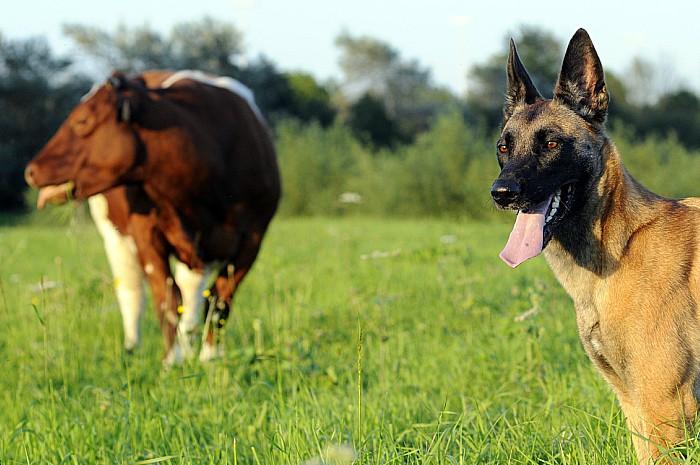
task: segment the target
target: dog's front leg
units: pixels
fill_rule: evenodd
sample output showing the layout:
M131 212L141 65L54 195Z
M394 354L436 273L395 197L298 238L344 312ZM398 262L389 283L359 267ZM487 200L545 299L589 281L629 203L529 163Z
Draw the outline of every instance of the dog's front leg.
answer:
M672 451L660 459L665 452L682 445L688 438L692 437L692 423L697 402L694 397L691 386L683 385L676 388L676 395L670 394L662 397L662 390L657 386L652 387L648 386L638 388L633 397L618 393L618 400L627 419L627 426L631 433L636 454L640 465L661 464L667 464L676 463L672 457L677 458L681 455Z

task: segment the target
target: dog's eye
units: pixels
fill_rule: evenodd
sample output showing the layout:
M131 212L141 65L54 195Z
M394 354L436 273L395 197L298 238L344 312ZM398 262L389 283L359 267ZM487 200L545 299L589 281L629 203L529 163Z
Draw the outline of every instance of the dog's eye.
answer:
M498 151L501 153L507 153L508 151L508 146L505 144L499 144L497 147Z
M548 141L546 144L547 148L551 150L552 149L556 148L558 146L558 142L554 141Z

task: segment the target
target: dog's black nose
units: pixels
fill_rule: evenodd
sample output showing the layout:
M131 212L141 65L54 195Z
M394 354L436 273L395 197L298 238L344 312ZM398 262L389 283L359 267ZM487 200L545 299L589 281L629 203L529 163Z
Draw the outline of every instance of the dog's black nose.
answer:
M503 208L508 208L519 199L521 191L518 183L512 180L502 179L498 178L494 183L491 190L491 195L496 204Z

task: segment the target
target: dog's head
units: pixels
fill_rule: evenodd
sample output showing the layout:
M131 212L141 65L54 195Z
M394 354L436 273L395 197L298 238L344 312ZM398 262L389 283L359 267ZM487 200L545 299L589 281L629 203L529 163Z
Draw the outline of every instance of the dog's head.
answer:
M604 127L609 99L605 84L602 66L589 36L585 30L579 29L569 43L552 100L544 100L535 87L517 53L514 43L511 39L507 66L508 90L501 135L497 143L496 150L501 173L492 186L491 195L498 208L519 211L515 226L501 257L504 261L513 267L539 254L556 233L558 227L582 207L586 195L601 171L601 152L605 138Z

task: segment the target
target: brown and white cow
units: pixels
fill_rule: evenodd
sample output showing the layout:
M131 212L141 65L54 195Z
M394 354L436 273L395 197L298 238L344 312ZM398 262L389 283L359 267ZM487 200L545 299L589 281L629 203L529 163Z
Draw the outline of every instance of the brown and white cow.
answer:
M268 129L247 88L230 78L217 78L194 71L153 71L128 79L117 73L80 102L45 147L27 166L25 176L29 185L40 188L39 203L72 197L77 200L90 199L91 209L101 231L119 288L125 283L116 270L142 269L151 286L155 307L166 342L166 361L176 361L182 349L176 342L180 306L197 307L199 292L211 273L222 321L226 318L234 293L256 259L264 235L280 199L280 181L274 148ZM125 343L128 347L138 341L139 307L132 303L143 299L137 292L130 296L126 292L119 298L125 325ZM168 261L171 254L186 266L175 266L179 271L174 278ZM131 251L125 254L115 253L110 257L110 249ZM186 310L190 324L195 310ZM137 280L132 277L130 286L135 290Z

